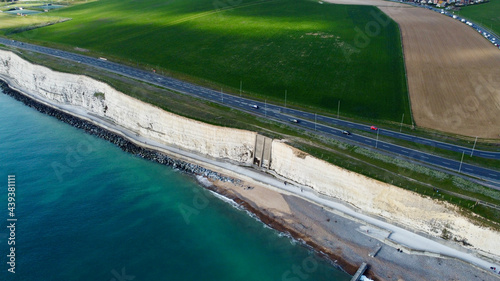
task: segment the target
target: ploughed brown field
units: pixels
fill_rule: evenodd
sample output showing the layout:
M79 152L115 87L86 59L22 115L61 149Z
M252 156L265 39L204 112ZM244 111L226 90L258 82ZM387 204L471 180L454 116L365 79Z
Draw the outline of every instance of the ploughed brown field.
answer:
M402 34L411 106L416 125L441 131L474 137L500 139L500 50L493 45L474 29L459 21L432 11L407 5L376 0L329 0L329 2L341 4L356 4L373 5L378 7L399 24Z

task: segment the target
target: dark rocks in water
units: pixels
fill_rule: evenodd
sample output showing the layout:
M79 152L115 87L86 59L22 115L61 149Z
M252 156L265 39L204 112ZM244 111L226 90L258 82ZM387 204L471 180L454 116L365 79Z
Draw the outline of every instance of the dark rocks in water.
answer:
M110 142L121 148L124 151L139 157L165 165L186 173L198 175L216 180L235 183L240 181L232 178L223 176L216 172L207 169L198 165L172 158L161 152L139 146L118 135L80 118L74 116L58 110L37 101L32 98L10 88L4 81L0 80L0 88L6 94L36 110L47 115L52 116L76 128L84 130L88 134L95 136Z

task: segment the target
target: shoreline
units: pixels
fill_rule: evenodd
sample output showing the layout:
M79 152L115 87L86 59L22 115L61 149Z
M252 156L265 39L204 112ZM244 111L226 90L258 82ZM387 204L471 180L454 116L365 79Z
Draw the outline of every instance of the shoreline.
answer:
M366 273L367 276L376 280L391 280L395 273L402 270L417 270L410 279L399 278L399 280L425 280L433 270L438 270L442 263L447 263L449 267L462 276L473 276L480 273L485 279L480 280L490 280L485 271L475 266L456 259L439 259L438 268L429 271L416 268L409 268L397 260L390 260L391 253L384 253L386 248L396 250L376 237L370 237L366 234L358 235L359 229L370 231L378 231L368 222L358 222L362 219L354 218L348 219L349 215L339 216L342 211L324 210L322 205L307 198L279 188L266 181L261 182L246 175L243 166L237 166L242 169L225 169L224 165L215 165L209 158L198 157L192 158L186 153L177 153L136 138L121 131L112 129L101 123L102 119L96 120L83 118L75 112L52 106L21 90L14 89L6 82L0 80L0 88L4 88L5 94L12 96L26 105L32 107L41 112L57 118L62 121L108 141L116 145L126 152L161 164L168 165L192 175L201 175L211 180L213 187L207 188L233 200L241 206L258 217L263 223L280 232L288 233L295 239L314 249L318 253L330 259L333 265L337 265L345 271L353 275L361 261L367 261L371 266ZM237 188L242 188L247 180L250 186L262 186L274 195L285 200L289 210L286 214L271 208L263 207L259 198L245 197ZM356 241L345 242L349 239L321 224L332 221L340 222L341 216L347 221L355 221L356 227L348 230L358 236ZM379 264L378 259L368 258L374 244L381 244L376 241L381 241L384 249L381 253L387 254L390 258L384 258ZM405 258L410 258L411 262L423 263L439 258L431 257L405 254ZM310 228L299 228L311 220L315 221L319 226L311 224ZM334 240L338 242L334 246L327 243ZM322 216L328 216L320 222L317 218ZM368 238L371 244L363 245L366 241ZM323 214L328 211L333 214ZM329 232L325 237L324 231ZM392 265L390 269L384 268Z
M292 238L302 242L307 246L314 250L317 254L329 259L333 266L351 275L357 270L357 266L344 262L340 256L324 253L329 250L310 241L308 237L287 226L283 223L276 220L268 214L254 207L248 202L223 189L216 182L225 182L238 185L241 180L222 175L222 174L192 163L173 158L161 152L146 148L136 145L129 140L92 123L44 104L30 96L24 94L19 91L12 89L8 83L0 79L0 89L7 95L21 102L25 105L34 109L41 113L54 117L61 121L78 129L82 129L89 134L107 141L117 146L125 152L178 170L182 172L195 177L200 176L210 181L210 186L202 182L197 179L199 185L204 188L212 191L233 201L246 210L255 216L264 224L279 232L289 234Z
M215 183L211 186L206 188L233 201L245 210L256 216L262 223L279 232L286 234L291 238L302 243L305 246L314 250L319 255L329 260L333 266L351 275L351 277L358 268L358 266L347 262L340 256L333 253L328 249L319 245L307 236L286 225L284 222L278 219L265 210L261 210L255 207L250 203L231 192ZM368 277L370 276L369 271L364 274Z
M19 92L13 89L4 81L0 79L0 88L5 94L42 113L56 118L61 121L74 127L83 130L89 134L105 140L116 145L125 152L129 153L142 158L177 169L188 174L201 175L210 179L216 179L224 181L235 181L235 179L223 176L219 173L194 164L171 157L159 151L143 147L135 144L126 138L90 122L83 119L43 104L35 99Z
M316 253L330 261L332 265L340 268L351 275L355 273L361 263L368 262L368 268L363 275L375 281L388 280L406 281L437 280L465 280L498 280L499 276L486 271L476 266L452 257L439 257L435 255L424 255L412 253L412 249L380 239L387 231L367 222L361 221L346 214L315 203L295 195L267 189L265 185L260 185L260 189L266 189L265 193L260 196L260 200L256 200L255 196L250 194L254 192L259 192L259 184L243 182L243 186L220 182L212 182L210 189L236 202L246 210L257 216L263 223L276 230L287 234L307 247L314 249ZM277 204L261 204L270 193L274 193L272 197L282 197L290 209L288 214L283 212Z

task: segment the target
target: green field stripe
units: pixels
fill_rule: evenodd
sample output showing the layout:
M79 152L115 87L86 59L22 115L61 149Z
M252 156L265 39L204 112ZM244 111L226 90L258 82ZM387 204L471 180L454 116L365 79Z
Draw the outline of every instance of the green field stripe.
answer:
M208 11L194 15L184 18L173 21L165 25L166 26L176 25L177 24L182 23L196 19L208 16L215 14L224 12L232 10L245 8L247 7L265 4L280 1L282 0L270 0L268 1L262 1L255 3L251 3L238 5L231 7L229 7Z

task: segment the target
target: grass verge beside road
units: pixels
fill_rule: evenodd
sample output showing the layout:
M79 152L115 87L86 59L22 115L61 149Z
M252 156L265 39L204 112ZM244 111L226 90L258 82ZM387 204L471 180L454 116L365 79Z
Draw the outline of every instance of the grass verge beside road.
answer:
M86 75L109 84L113 87L122 92L144 101L158 106L168 111L190 118L217 125L250 130L275 138L288 139L290 144L316 157L336 165L381 181L410 190L429 197L459 206L464 214L483 225L500 230L500 210L487 204L500 206L500 192L463 179L459 177L446 174L408 161L404 159L399 159L367 149L347 144L325 135L316 135L308 131L291 127L287 124L277 122L256 116L218 104L176 93L114 74L87 66L39 54L23 51L21 56L34 63L45 65L55 70Z
M410 113L399 30L397 24L375 7L324 4L306 0L275 0L271 1L249 0L234 1L233 5L218 7L213 0L146 0L142 1L122 0L106 0L75 6L48 13L55 16L73 19L67 22L17 34L13 38L74 51L75 46L88 50L88 54L107 57L120 62L143 65L149 70L155 69L176 77L238 94L241 82L245 95L278 103L285 103L285 90L287 104L333 113L337 112L339 100L341 116L399 122L405 113L405 123L410 124Z
M498 35L500 35L500 0L491 0L487 3L466 6L461 8L459 14L494 32Z
M460 162L462 159L462 152L457 152L435 147L430 145L420 144L410 141L388 136L383 135L379 133L379 141L381 141L401 146L407 148L453 160ZM495 170L500 170L500 161L495 159L484 158L475 156L469 152L464 154L463 163L466 163L477 166ZM352 129L346 127L342 127L342 129L348 130L352 133L376 139L376 134L373 130L372 132ZM470 150L473 146L473 142L467 146ZM477 144L475 149L479 149ZM378 130L384 130L383 128Z

